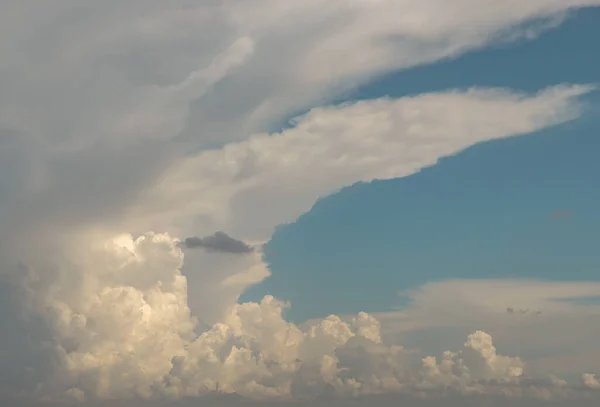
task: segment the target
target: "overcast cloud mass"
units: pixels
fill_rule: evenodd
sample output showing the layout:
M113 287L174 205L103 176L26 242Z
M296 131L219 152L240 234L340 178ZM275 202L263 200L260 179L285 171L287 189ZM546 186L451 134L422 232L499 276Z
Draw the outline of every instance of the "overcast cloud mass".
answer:
M237 303L241 292L270 276L260 250L278 224L293 221L318 199L354 182L407 176L479 142L522 135L579 118L587 112L582 97L595 89L593 84L558 84L530 94L504 89L447 90L397 99L386 98L333 105L329 102L378 75L452 57L500 42L525 41L556 27L576 9L600 4L600 0L530 0L526 1L438 0L317 0L145 1L0 0L0 403L10 405L225 405L250 402L297 403L313 406L345 402L424 406L501 405L542 405L549 400L572 406L592 406L599 397L598 371L583 370L576 381L567 381L497 349L484 321L492 321L483 309L501 318L513 317L505 309L548 309L552 304L556 315L582 315L576 305L551 303L550 287L532 282L513 303L495 302L488 310L489 296L469 297L456 306L480 307L475 317L462 325L461 342L432 356L402 345L388 332L439 326L440 308L464 312L443 305L444 296L429 294L441 286L424 286L408 314L381 316L411 327L391 324L383 336L382 322L372 315L332 316L298 326L284 320L285 300L267 296L259 303ZM273 125L295 116L288 129L273 133ZM573 296L589 295L585 286L571 287ZM593 306L581 325L600 315Z

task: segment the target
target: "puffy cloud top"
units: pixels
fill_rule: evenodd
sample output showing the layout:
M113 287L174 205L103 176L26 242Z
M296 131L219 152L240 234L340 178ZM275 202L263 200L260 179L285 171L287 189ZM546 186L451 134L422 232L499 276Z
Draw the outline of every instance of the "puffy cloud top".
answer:
M490 392L500 384L527 390L522 361L518 358L498 355L490 335L481 331L473 332L458 352L445 352L439 362L434 356L425 357L419 366L413 353L397 345L387 345L382 341L379 321L363 312L347 320L333 315L302 328L284 320L282 313L287 304L267 295L260 303L234 304L223 319L204 330L200 330L187 305L186 279L180 272L183 256L178 240L167 235L150 233L136 238L121 236L105 243L101 250L89 254L88 264L74 264L61 270L50 279L34 270L19 275L18 286L24 295L14 300L31 315L40 315L50 322L51 340L37 345L52 354L52 367L34 389L38 395L80 399L159 397L177 398L210 394L214 392L233 393L256 399L272 398L287 399L327 394L356 395L400 391L416 394L420 391L448 388L463 394ZM592 374L583 377L588 387L598 386Z

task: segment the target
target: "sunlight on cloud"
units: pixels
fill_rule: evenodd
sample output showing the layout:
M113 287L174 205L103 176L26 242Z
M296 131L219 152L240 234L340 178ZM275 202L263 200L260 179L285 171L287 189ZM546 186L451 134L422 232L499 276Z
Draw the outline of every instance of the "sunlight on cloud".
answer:
M105 245L102 251L86 253L88 264L74 264L49 280L35 269L15 280L22 295L12 305L42 316L52 324L52 344L45 349L53 354L54 364L52 372L36 390L39 395L62 395L68 398L172 397L195 396L215 392L235 393L251 398L301 398L319 395L325 391L341 395L375 394L388 391L416 392L447 387L462 394L503 391L502 384L515 395L534 393L540 388L561 393L550 383L529 384L522 375L524 366L521 359L498 354L489 334L481 331L473 332L458 352L445 352L439 361L434 357L425 357L419 365L413 354L396 345L382 343L379 321L362 312L347 322L333 315L302 329L282 319L282 311L287 305L270 296L265 297L261 303L232 304L222 320L200 333L196 333L196 322L187 306L186 279L180 272L183 255L177 240L163 234L148 234L134 239L121 237ZM594 376L588 375L583 377L587 386L594 389Z
M581 369L595 370L600 363L600 355L597 351L597 338L600 334L600 327L596 322L600 316L600 306L572 301L562 301L562 299L585 298L600 291L600 283L591 281L587 282L544 281L511 279L496 280L492 279L444 280L426 284L416 289L400 293L410 299L411 304L397 311L373 314L381 321L384 337L404 342L407 346L426 346L438 350L461 339L463 331L483 329L503 344L503 350L523 356L528 362L525 373L538 375L550 372L572 376L579 375ZM574 363L565 361L570 357Z

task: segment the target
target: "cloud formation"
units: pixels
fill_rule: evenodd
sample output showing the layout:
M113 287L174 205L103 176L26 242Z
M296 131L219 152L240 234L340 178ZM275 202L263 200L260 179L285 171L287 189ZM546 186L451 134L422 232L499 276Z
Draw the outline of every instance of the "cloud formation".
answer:
M416 395L423 392L445 389L464 395L486 393L490 394L535 395L543 388L544 393L562 395L564 390L555 384L532 381L524 375L524 363L519 358L504 356L498 353L490 335L481 331L472 332L457 352L446 351L439 360L432 356L422 357L400 346L387 344L382 341L380 323L368 314L360 313L346 322L333 314L302 329L284 320L281 314L287 305L268 295L259 303L233 304L225 318L202 332L197 332L197 324L187 305L186 279L180 272L183 254L177 240L165 234L146 234L135 239L124 235L108 243L101 249L86 254L87 264L74 264L51 278L32 269L16 275L16 286L21 292L12 305L50 322L50 335L37 345L50 355L50 365L45 377L30 390L39 396L79 401L86 400L163 397L176 399L222 392L253 399L301 399L324 395L352 396L396 392ZM585 385L593 390L594 376L584 376ZM32 355L20 355L22 361Z
M451 389L459 394L564 394L554 384L525 379L523 360L498 354L489 334L476 329L457 352L444 352L439 361L382 341L379 321L363 312L347 321L333 315L302 329L281 317L286 304L268 296L260 303L237 304L241 292L270 275L259 249L248 251L248 245L267 241L275 225L295 219L318 198L354 182L406 176L479 142L529 133L579 117L584 112L578 98L593 89L585 85L561 85L529 95L504 89L473 89L327 106L329 101L378 74L448 58L496 42L532 37L559 23L569 10L600 3L596 0L531 0L527 2L494 2L482 7L479 0L444 1L342 0L201 2L148 0L106 1L83 5L76 0L22 1L18 5L0 0L0 267L0 392L16 397L98 403L118 399L182 399L219 391L257 399L287 399L310 395L360 395L387 392L424 393ZM243 240L237 241L222 233L183 242L211 249L182 252L181 238L225 229ZM268 129L299 112L290 129L269 134ZM588 389L594 389L594 375L581 378Z
M236 240L220 230L211 235L203 238L197 237L189 237L184 240L185 247L190 248L203 248L211 251L227 253L240 254L252 252L253 248L247 244L240 240Z
M596 0L530 0L526 4L506 2L482 5L478 0L445 1L345 0L276 1L272 0L218 2L109 0L98 5L82 7L76 0L23 1L16 7L9 1L0 2L1 41L0 116L0 173L5 174L0 189L3 210L0 214L0 228L14 231L25 242L35 234L42 241L56 240L56 234L91 226L120 224L119 216L174 162L199 148L243 140L313 106L321 106L376 75L449 58L496 42L530 37L554 26L571 10L600 3ZM191 230L182 236L226 230L235 236L248 237L218 224L212 228ZM141 226L130 231L141 233L149 229ZM20 248L15 245L5 250L13 253ZM332 53L331 49L352 51Z
M527 381L522 381L523 361L498 355L489 335L477 330L458 352L445 352L439 362L429 356L416 366L411 354L399 346L382 343L378 321L363 313L347 323L334 315L303 330L281 318L284 304L268 296L259 304L235 304L242 290L269 275L259 253L250 253L247 261L219 253L200 253L185 260L178 239L163 233L147 233L134 238L127 234L110 237L101 229L84 230L86 239L69 240L53 257L30 257L27 264L14 270L13 279L20 293L7 308L23 310L25 321L45 320L44 329L30 346L21 348L9 343L12 358L3 359L3 371L10 371L13 360L25 361L15 372L20 377L28 377L32 365L39 377L21 382L21 387L43 398L82 400L161 397L178 398L209 394L217 390L253 398L295 398L305 395L356 395L395 391L415 392L449 387L464 394L513 390L518 395L533 391ZM254 230L236 219L263 219L264 225L276 225L310 206L298 206L300 197L309 205L316 195L357 180L407 175L442 157L481 140L529 132L543 126L574 118L580 112L575 97L588 89L584 87L559 87L530 96L495 90L479 90L428 95L398 100L382 100L320 110L298 120L295 128L272 136L261 135L220 149L201 152L173 166L156 186L148 190L148 207L132 206L137 212L136 222L158 219L157 226L165 225L165 210L174 204L167 198L175 197L182 223L188 225L195 219L212 216L223 224ZM252 190L256 199L271 191L288 200L275 207L251 205L262 210L251 217L231 216L249 209L236 202L251 202ZM449 102L463 117L458 125L452 113L440 115ZM198 211L210 203L201 196L214 197L214 211L229 209L223 213ZM29 356L43 354L47 364L41 370ZM33 329L23 321L23 331L14 333L17 339ZM270 208L285 212L269 221ZM319 171L324 176L314 179L308 169ZM217 248L219 240L209 238L207 244ZM192 290L182 269L195 284ZM365 130L372 136L371 141L363 139ZM405 160L397 161L406 150Z
M596 372L600 362L600 355L596 339L600 334L600 327L595 322L600 316L600 306L576 300L587 298L600 290L600 283L592 281L580 282L511 279L459 279L428 283L416 289L400 293L410 299L410 305L400 310L373 314L381 323L383 339L401 343L409 348L420 347L440 352L450 344L456 344L462 340L464 333L478 329L488 332L501 344L504 351L510 354L517 354L527 361L525 368L526 375L539 377L550 373L575 380L579 378L582 372ZM507 312L506 303L509 297L514 313ZM586 332L582 336L573 332Z
M292 221L309 209L318 197L330 194L345 186L356 182L407 176L436 163L439 158L456 153L476 143L528 133L577 118L584 110L578 98L594 89L586 85L551 87L530 95L503 89L472 89L464 91L448 91L395 99L384 98L313 109L308 113L293 120L294 127L275 134L255 134L248 139L186 157L168 169L154 189L148 189L140 203L129 215L129 219L145 213L149 214L148 228L154 229L168 225L179 234L193 228L197 230L214 230L221 224L235 236L258 241L267 241L276 225Z
M600 389L600 381L596 378L595 374L594 374L587 373L582 375L582 378L585 386L594 389Z
M347 323L334 315L303 330L282 320L283 303L267 296L261 304L235 304L240 292L269 275L260 253L249 253L247 260L218 253L191 253L185 262L178 239L163 233L147 233L134 238L127 234L112 237L102 229L83 229L84 239L68 240L53 257L30 257L28 264L15 270L13 277L21 293L8 307L25 311L27 321L42 318L46 329L25 353L11 356L26 361L18 375L26 378L32 355L42 353L48 361L44 371L37 368L38 379L20 384L40 397L86 400L140 397L178 398L208 394L217 390L253 398L291 398L326 394L353 395L450 387L460 393L492 392L510 385L524 393L521 383L522 361L497 355L489 335L477 330L458 353L444 353L440 362L430 357L415 366L408 351L381 342L378 321L363 313ZM317 195L358 180L407 175L478 141L534 131L538 128L576 117L580 112L576 97L590 88L577 86L552 88L533 96L495 90L476 90L393 100L381 100L316 110L297 120L296 127L280 134L254 136L250 140L199 153L175 164L155 187L148 189L147 206L132 205L133 212L123 212L142 225L166 226L171 205L178 207L181 223L195 228L194 219L213 217L213 222L259 232L251 237L269 236L238 219L262 219L261 225L274 225L306 210ZM279 205L236 206L237 202L251 202L250 197L260 198L274 190ZM224 242L213 237L201 243L215 248ZM243 214L250 208L261 212L236 218L236 210ZM201 196L214 197L210 211L202 212L210 202ZM309 169L322 173L321 178L312 177ZM5 359L2 367L8 371L11 359ZM503 383L500 387L489 385L490 381ZM271 210L284 211L275 218ZM173 230L179 230L176 222L171 221ZM363 139L367 130L372 140ZM455 114L464 115L458 123Z

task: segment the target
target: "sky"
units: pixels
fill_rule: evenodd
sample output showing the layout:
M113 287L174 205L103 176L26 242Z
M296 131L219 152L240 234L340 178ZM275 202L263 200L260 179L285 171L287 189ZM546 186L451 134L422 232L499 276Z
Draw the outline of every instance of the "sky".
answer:
M593 406L600 400L600 283L597 250L600 194L594 186L600 172L596 157L600 126L599 57L592 42L600 30L599 0L458 1L432 0L176 1L135 0L83 3L73 0L0 0L0 357L0 403L18 406L354 405L461 406Z

